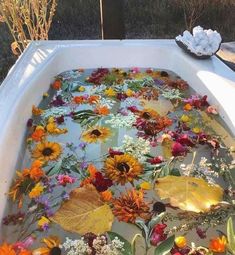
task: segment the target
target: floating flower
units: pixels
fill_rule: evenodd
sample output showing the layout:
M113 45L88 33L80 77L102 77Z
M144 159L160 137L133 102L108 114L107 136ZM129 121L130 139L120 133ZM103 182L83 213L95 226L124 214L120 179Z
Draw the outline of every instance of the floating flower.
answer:
M101 197L103 201L108 202L112 200L113 196L111 191L109 190L105 190L107 191L100 192Z
M151 164L153 164L153 165L162 163L164 160L165 159L161 156L156 156L156 157L148 159L147 161Z
M38 142L42 140L42 137L43 139L45 135L45 131L43 126L37 126L35 130L32 134L31 137L34 141Z
M39 143L33 151L32 154L33 157L38 159L41 160L47 161L50 160L56 160L60 155L62 151L61 145L55 142L44 141L44 142Z
M56 90L60 90L61 88L62 82L59 80L55 80L52 85L52 88Z
M59 184L59 185L66 186L68 184L72 184L75 182L76 178L73 177L68 175L61 174L57 176L57 180Z
M42 193L44 189L44 187L41 183L37 183L31 191L30 190L29 197L32 198L30 199L39 197Z
M189 111L192 110L192 105L188 103L186 105L185 104L183 108L185 111Z
M32 107L32 114L36 116L40 116L44 111L43 110L39 108L34 105Z
M179 236L175 238L175 243L178 248L183 248L187 245L187 241L185 237L183 236Z
M83 132L81 136L84 141L88 143L93 143L105 141L111 134L111 132L109 128L98 126L96 126L91 128L86 131Z
M39 225L37 226L44 230L47 230L49 225L50 221L47 217L43 216L42 216L38 222L37 224Z
M120 221L135 223L136 219L140 217L146 220L150 218L149 205L145 202L143 196L143 192L140 190L138 191L134 189L130 190L123 194L119 198L113 199L113 212L114 214L118 219Z
M104 91L104 95L108 96L109 97L115 97L117 93L116 92L113 88L110 87Z
M73 99L73 101L77 104L82 104L86 101L85 100L84 96L75 96Z
M149 109L144 109L138 113L139 117L147 120L154 119L159 117L159 115L155 110Z
M180 119L182 122L187 123L185 122L190 122L191 119L190 118L188 115L183 114Z
M192 130L195 134L199 134L201 132L201 128L197 126L192 129Z
M218 237L211 240L210 241L209 249L214 252L219 253L225 252L227 244L227 241L225 236L221 236L223 237Z
M95 110L94 111L96 114L105 116L109 114L110 112L109 108L106 106L97 106Z
M167 226L166 224L157 224L153 229L151 236L150 241L152 245L157 246L160 242L164 241L167 237L167 235L164 231Z
M128 182L132 182L136 179L138 179L138 176L142 173L143 169L142 165L139 163L137 159L132 156L128 154L123 154L125 155L116 155L112 157L107 158L104 164L104 169L106 176L112 180L113 181L119 183L123 185Z
M58 237L54 236L50 236L46 238L43 238L42 242L46 245L46 247L42 247L35 250L34 250L32 254L35 255L61 255L62 253L62 251L60 247L60 239Z
M0 255L16 255L16 253L14 249L13 250L13 245L7 244L8 243L3 243L0 247Z
M34 180L35 181L37 181L41 179L45 174L43 170L41 168L43 163L39 160L36 160L32 163L30 171L29 175L30 173L30 178Z
M125 93L128 97L132 97L134 95L134 91L130 90L132 89L127 89L125 92Z
M180 143L178 142L174 142L172 145L172 155L176 157L179 156L185 156L187 153L188 149Z
M80 92L84 92L85 91L85 87L83 86L79 86L78 91Z
M93 177L91 183L96 187L97 191L102 192L106 191L107 189L113 185L112 181L110 179L106 178L101 174L103 173L97 172L96 171L94 178Z
M147 182L143 182L140 184L140 188L144 190L150 190L152 187L151 183Z
M216 106L211 106L213 105L209 106L208 106L206 110L207 113L217 115L218 114L218 110Z
M51 116L48 120L48 122L46 126L46 129L49 134L56 134L54 135L64 134L68 132L67 128L62 129L57 127L56 120L52 117Z

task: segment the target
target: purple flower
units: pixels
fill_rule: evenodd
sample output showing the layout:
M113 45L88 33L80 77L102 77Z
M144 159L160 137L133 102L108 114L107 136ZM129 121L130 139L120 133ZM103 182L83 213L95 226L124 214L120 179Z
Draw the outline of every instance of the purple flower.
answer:
M56 97L51 103L51 105L55 107L62 106L65 104L65 103L62 98L61 95L60 95L56 96Z
M27 123L27 127L32 127L33 123L33 119L29 118L31 119L28 119Z
M70 197L68 193L64 191L63 191L61 195L63 200L65 201L69 200Z
M83 150L85 150L85 149L87 145L87 143L83 142L82 141L79 145L79 148Z
M88 167L88 163L84 161L80 164L81 169L84 170Z
M196 232L201 239L205 239L207 237L206 232L206 230L204 230L198 227L197 229L196 227Z

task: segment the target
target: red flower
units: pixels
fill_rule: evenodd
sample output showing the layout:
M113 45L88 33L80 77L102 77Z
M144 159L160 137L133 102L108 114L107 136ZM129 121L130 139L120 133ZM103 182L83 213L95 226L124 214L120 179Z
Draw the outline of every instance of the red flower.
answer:
M152 164L159 164L163 162L164 160L165 159L161 156L157 156L155 157L147 160L147 161Z
M112 158L113 157L116 155L123 155L124 153L120 151L113 150L112 148L109 148L109 154Z
M97 172L96 171L94 180L92 180L92 183L96 188L98 192L103 192L107 190L107 189L113 185L112 181L110 179L106 178L105 179L103 175L101 174L103 173Z
M164 233L164 231L167 226L166 224L157 224L154 228L152 233L150 241L152 245L157 246L159 242L160 242L164 241L167 237L167 234Z
M182 145L184 145L192 147L195 145L193 141L191 139L187 134L181 134L177 139L176 141L180 143Z
M89 78L86 80L90 83L94 83L93 84L99 85L101 84L104 77L108 74L109 74L109 70L106 68L98 68L97 70L93 72Z
M172 146L172 155L176 157L177 156L185 156L187 153L188 149L180 143L178 142L174 142Z

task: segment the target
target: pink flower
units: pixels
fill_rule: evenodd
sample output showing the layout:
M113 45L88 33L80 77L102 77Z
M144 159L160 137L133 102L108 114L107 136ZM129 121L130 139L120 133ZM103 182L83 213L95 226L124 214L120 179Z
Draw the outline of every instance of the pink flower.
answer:
M152 232L152 234L150 240L151 244L155 246L159 245L157 244L163 241L167 238L167 234L164 233L164 231L167 226L166 224L157 224L154 228Z
M133 67L131 71L134 73L139 73L140 72L140 68L136 67L134 67L134 69Z
M207 113L217 115L218 114L217 107L215 106L208 106L208 108L206 110Z
M15 243L14 245L14 249L18 250L22 250L26 249L30 246L32 245L35 240L32 236L27 237L24 241L19 242L21 241Z
M73 184L75 181L77 179L68 175L64 175L62 174L57 176L57 180L59 184L59 185L66 186L68 184Z
M176 141L180 143L182 145L184 145L192 147L195 145L194 143L187 134L183 134L179 135L179 136Z
M174 142L172 146L172 155L176 157L177 156L184 156L186 155L188 150L187 149L187 148L180 143L178 142Z

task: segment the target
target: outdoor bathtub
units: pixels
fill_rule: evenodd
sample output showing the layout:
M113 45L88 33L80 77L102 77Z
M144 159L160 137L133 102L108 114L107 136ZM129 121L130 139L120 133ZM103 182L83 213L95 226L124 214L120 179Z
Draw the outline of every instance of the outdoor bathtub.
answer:
M147 68L150 67L171 70L180 76L189 83L196 92L202 95L208 95L209 103L218 106L221 116L230 130L233 136L235 135L235 73L214 56L208 60L197 60L187 55L175 44L174 40L111 40L103 41L99 40L91 41L55 41L35 42L31 43L27 49L12 68L0 88L0 189L0 220L3 216L4 210L7 199L6 195L12 182L16 167L20 165L21 151L23 140L23 136L27 121L31 115L31 108L33 104L37 105L41 100L42 94L47 91L54 76L64 71L79 68L118 67L132 67L134 66Z

